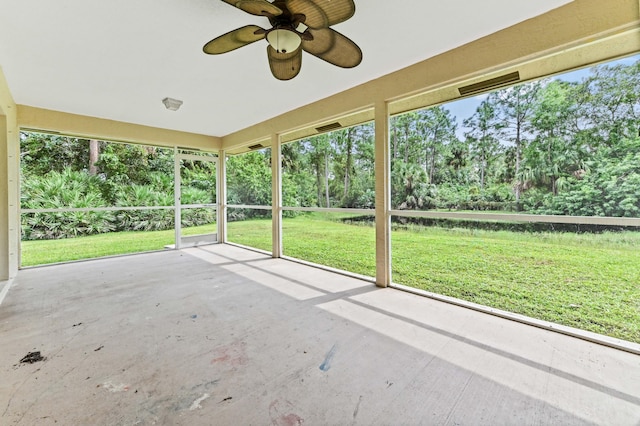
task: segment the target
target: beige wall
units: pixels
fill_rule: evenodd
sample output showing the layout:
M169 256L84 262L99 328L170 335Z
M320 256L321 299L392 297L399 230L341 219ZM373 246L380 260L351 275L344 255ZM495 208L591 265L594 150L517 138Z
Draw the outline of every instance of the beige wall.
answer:
M61 112L19 105L18 112L19 128L52 132L90 139L147 144L171 147L176 146L192 148L207 151L218 151L221 146L221 138L157 128L80 115Z
M3 73L0 68L0 280L6 280L15 276L19 266L19 199L18 195L19 179L19 135L17 123L17 109L8 87Z

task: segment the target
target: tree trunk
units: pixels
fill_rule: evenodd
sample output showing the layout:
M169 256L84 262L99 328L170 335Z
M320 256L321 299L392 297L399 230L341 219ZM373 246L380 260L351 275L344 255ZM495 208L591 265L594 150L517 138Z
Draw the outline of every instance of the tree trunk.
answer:
M433 142L430 150L427 151L429 156L428 158L425 158L425 170L427 170L427 162L428 164L429 184L433 184L435 175L436 164L436 160L438 148L437 147L439 136L439 129L437 126L433 131Z
M93 139L89 141L89 175L93 176L97 175L98 171L96 164L99 159L99 142Z
M392 151L391 156L392 156L391 160L397 158L398 146L398 142L397 127L394 125L392 129L392 135L391 133L392 143Z
M319 158L314 161L314 166L316 174L317 197L317 199L318 207L322 207L322 183L320 167L320 160Z
M329 183L329 158L328 153L325 152L325 171L324 175L325 181L325 187L326 207L330 207Z
M352 168L353 157L352 152L353 148L352 133L352 128L347 132L346 149L345 174L344 179L344 191L343 198L346 199L348 195L349 191L350 183L350 171Z
M435 170L436 154L436 150L435 146L434 146L431 151L430 165L429 168L429 183L432 184L434 183Z
M521 145L520 134L521 130L520 127L519 122L516 129L516 136L515 143L516 153L515 176L516 180L515 195L516 211L521 211L520 204L521 189L524 182L521 182L519 176L521 160Z
M404 135L404 141L405 139L404 148L404 162L405 164L409 162L409 124L407 123L405 124Z
M486 162L486 158L484 152L481 158L481 190L484 190L485 182L485 176Z

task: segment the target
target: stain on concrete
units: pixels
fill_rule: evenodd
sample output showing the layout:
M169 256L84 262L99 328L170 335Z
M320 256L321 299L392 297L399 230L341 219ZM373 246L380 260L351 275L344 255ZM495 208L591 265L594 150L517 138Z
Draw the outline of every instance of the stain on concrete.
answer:
M269 407L269 412L272 426L298 426L304 424L304 419L293 412L296 408L288 401L282 402L278 400L274 400Z
M195 385L190 390L191 392L196 391L203 389L207 391L216 385L220 382L220 379L216 379L214 380L210 380L210 381Z
M241 341L236 341L234 343L220 347L214 350L214 357L211 361L211 364L226 364L235 367L245 365L248 363L249 359L246 352L246 343Z
M204 394L204 395L194 401L193 402L189 408L190 411L193 411L197 409L201 409L202 407L201 403L205 400L209 398L210 398L211 395L207 393Z
M322 364L319 367L319 369L326 372L327 371L331 368L331 364L334 357L337 349L337 345L333 345L333 346L326 355L324 360Z
M361 395L357 403L353 413L353 419L355 420L357 418L362 400L363 398L363 396Z
M130 386L123 383L119 384L115 384L109 381L108 381L104 383L103 382L102 387L112 393L125 392L129 390Z

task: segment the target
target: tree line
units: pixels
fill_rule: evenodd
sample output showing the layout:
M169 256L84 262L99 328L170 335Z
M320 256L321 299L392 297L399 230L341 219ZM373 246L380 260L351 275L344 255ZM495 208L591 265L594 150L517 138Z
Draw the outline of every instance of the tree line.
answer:
M640 212L640 72L640 61L627 65L604 65L592 68L579 82L550 78L522 84L493 92L485 96L471 115L458 121L447 104L395 116L391 120L390 137L392 208L399 209L496 210L548 214L638 217ZM283 166L296 186L290 192L297 195L290 205L304 205L365 208L373 207L373 128L370 123L311 138L288 145ZM295 177L301 164L307 177L310 173L314 180Z

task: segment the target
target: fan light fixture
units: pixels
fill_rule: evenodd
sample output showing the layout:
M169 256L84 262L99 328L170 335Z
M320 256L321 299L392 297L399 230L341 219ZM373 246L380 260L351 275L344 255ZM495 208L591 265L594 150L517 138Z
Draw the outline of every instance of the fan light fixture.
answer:
M256 25L246 25L210 40L202 47L205 54L216 55L227 53L264 39L268 40L267 56L271 73L276 79L284 81L293 79L301 71L303 51L336 66L343 68L353 68L362 62L362 51L355 43L344 35L330 28L351 18L355 12L355 0L223 0L224 2L252 15L268 18L270 27L266 29Z
M162 100L162 102L168 110L175 111L176 111L180 108L183 103L183 101L167 97Z
M293 30L279 28L281 29L274 29L267 34L267 40L272 47L279 53L287 53L294 52L300 45L302 41L300 36Z

